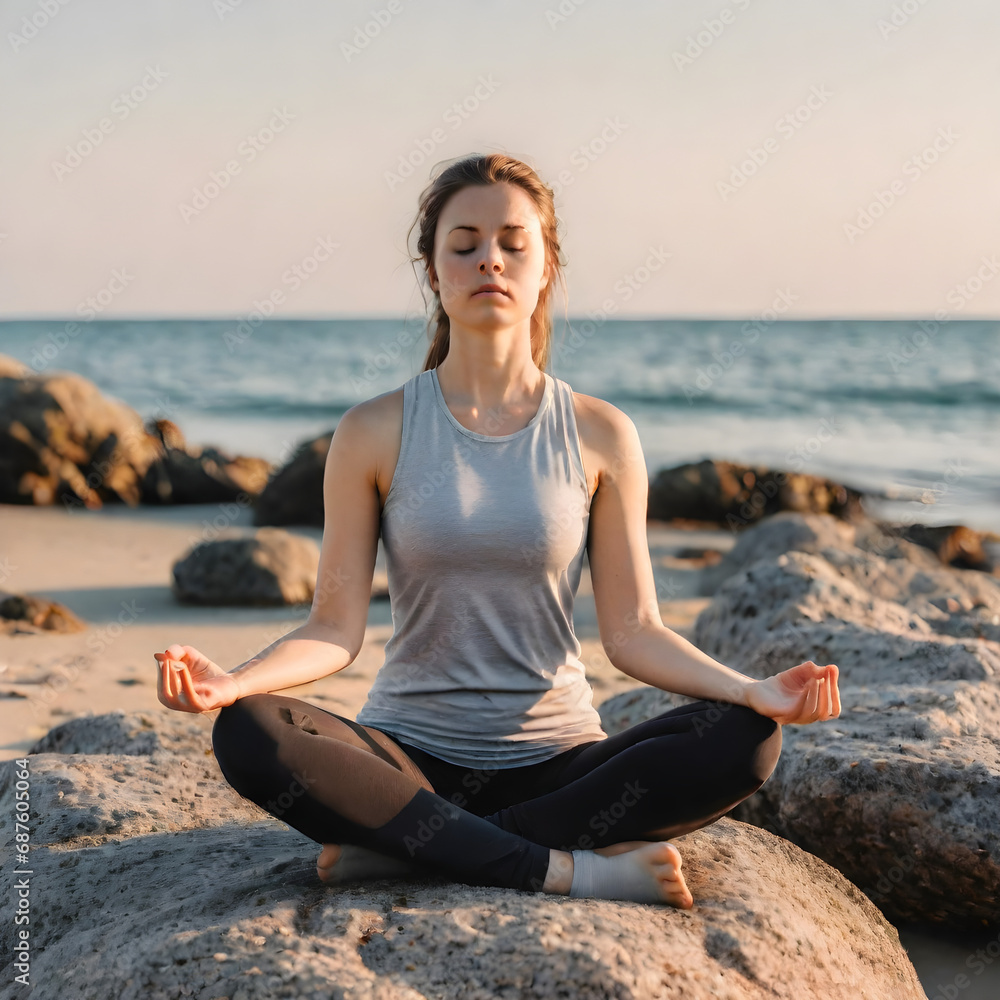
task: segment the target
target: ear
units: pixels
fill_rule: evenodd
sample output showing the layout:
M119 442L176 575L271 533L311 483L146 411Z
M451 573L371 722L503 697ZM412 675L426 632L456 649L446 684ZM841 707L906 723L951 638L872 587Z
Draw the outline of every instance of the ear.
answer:
M427 265L427 274L431 290L438 293L438 281L436 271L432 263Z

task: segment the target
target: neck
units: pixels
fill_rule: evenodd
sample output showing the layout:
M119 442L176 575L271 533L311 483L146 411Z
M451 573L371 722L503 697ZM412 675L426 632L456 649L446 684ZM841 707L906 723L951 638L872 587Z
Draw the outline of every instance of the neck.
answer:
M450 404L472 410L483 410L538 405L545 386L545 376L532 360L530 345L530 318L514 327L488 331L466 328L455 324L451 325L448 354L437 367L438 380L444 395Z

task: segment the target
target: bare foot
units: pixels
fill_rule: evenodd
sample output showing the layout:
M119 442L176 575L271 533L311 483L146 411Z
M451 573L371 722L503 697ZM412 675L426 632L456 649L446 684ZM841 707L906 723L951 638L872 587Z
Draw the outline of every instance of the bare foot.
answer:
M654 842L634 841L621 843L598 849L593 852L609 857L627 854L631 856L626 863L633 867L637 862L657 880L662 901L679 908L687 909L692 907L694 901L681 872L682 860L680 853L672 843L665 841ZM573 871L573 859L571 853L552 850L550 854L550 863L543 890L550 893L569 894L572 885Z
M320 880L325 882L329 880L334 867L341 857L342 849L340 845L336 844L324 844L321 852L317 861L317 873Z

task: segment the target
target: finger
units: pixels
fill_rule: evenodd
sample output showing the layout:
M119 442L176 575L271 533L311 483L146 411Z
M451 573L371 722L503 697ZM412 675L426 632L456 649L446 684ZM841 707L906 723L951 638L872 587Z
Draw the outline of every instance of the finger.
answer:
M841 703L839 691L839 668L835 665L831 665L832 669L831 673L832 677L831 688L834 713L838 717L841 712Z
M187 696L189 702L193 708L200 712L204 710L204 703L194 690L192 680L188 670L182 669L180 672L181 683Z
M166 660L161 666L161 674L163 681L164 692L169 699L173 700L176 696L176 686L174 682L173 673L170 660Z
M176 643L166 647L165 654L169 659L180 662L185 662L186 652L186 647Z
M821 691L821 683L818 679L809 683L805 708L806 722L811 722L816 720L818 715L818 708Z
M833 716L832 705L832 682L828 674L823 682L823 696L821 705L822 719L825 720L829 719Z

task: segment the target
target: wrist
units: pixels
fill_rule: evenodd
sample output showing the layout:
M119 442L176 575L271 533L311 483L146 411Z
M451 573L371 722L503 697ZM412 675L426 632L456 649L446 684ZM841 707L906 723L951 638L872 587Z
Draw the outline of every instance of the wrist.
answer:
M248 679L245 675L247 668L258 661L254 658L238 666L228 673L228 676L232 678L237 691L237 698L242 698L251 692L249 691L246 683Z
M754 687L759 681L748 677L745 681L741 682L739 693L738 703L746 707L752 707L750 704L750 689Z

